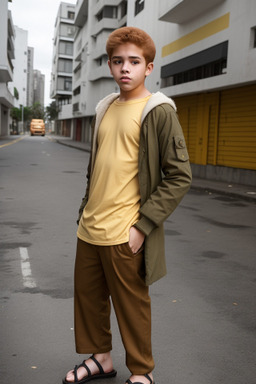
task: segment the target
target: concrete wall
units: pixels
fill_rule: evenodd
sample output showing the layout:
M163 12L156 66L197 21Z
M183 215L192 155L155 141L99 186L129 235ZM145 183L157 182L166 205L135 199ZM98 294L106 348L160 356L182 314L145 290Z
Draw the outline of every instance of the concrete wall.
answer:
M27 106L27 63L28 35L27 31L15 25L15 58L13 62L14 67L13 78L13 82L10 83L10 88L14 95L14 87L16 88L19 94L19 99L14 98L14 106L18 108L20 105Z

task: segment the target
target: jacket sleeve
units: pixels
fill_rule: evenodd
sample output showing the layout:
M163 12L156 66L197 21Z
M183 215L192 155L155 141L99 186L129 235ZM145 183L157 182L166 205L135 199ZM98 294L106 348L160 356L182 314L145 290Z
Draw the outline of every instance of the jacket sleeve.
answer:
M91 149L91 150L89 162L87 169L86 179L87 181L86 185L85 194L83 198L79 208L78 215L77 224L79 224L80 219L82 215L84 208L86 205L88 200L90 183L91 170L92 152L92 147ZM91 126L92 128L91 143L93 143L93 139L95 123L95 115L94 117ZM92 144L90 145L92 146Z
M153 148L147 148L149 169L154 169L157 165L152 163L152 157L158 165L161 170L163 177L159 179L159 183L151 188L151 191L140 209L140 220L134 225L147 236L150 234L153 229L160 226L175 209L189 189L192 179L192 177L188 154L182 129L180 125L176 114L172 107L166 104L158 107L158 119L155 114L152 118L152 124L158 125L154 129L155 135L152 146L158 146L158 152ZM152 176L149 170L148 179ZM158 155L152 156L153 151ZM150 143L146 145L150 146Z
M80 219L82 215L84 208L86 205L88 200L89 188L90 178L91 160L91 155L90 158L89 164L87 169L87 173L86 177L87 181L86 187L85 194L83 198L79 208L78 215L77 224L79 224Z

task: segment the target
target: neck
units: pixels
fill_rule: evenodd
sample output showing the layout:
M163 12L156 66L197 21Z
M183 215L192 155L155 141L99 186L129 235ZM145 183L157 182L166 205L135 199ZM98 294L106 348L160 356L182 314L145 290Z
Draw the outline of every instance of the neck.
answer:
M144 87L143 89L138 89L130 91L127 91L120 89L120 95L119 100L122 101L128 101L130 100L144 98L152 94Z

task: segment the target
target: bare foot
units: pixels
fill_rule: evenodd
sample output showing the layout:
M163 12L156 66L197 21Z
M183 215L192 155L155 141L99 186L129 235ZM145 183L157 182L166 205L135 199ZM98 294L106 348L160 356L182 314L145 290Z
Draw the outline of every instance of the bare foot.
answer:
M98 354L93 355L95 358L101 365L105 373L109 373L113 370L113 366L112 359L109 351L108 353ZM99 374L99 369L95 363L90 357L89 359L85 360L85 364L87 365L91 372L91 375ZM83 367L79 367L77 371L77 378L79 382L81 380L88 376L88 374L87 370ZM74 372L74 370L72 370L67 373L66 377L66 381L72 383L75 381Z

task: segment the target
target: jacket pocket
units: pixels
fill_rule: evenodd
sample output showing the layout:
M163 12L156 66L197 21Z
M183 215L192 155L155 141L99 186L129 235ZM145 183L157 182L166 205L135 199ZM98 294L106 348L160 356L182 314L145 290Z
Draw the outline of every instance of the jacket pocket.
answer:
M182 161L186 162L185 161L189 160L189 155L187 150L185 141L184 137L180 136L175 136L174 139L176 155L178 160Z

